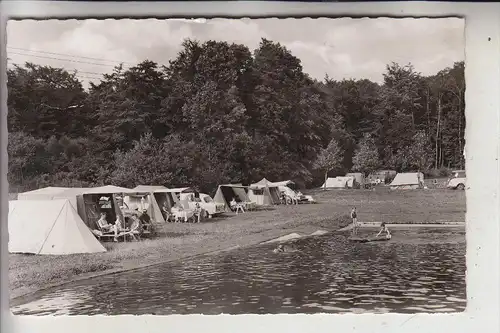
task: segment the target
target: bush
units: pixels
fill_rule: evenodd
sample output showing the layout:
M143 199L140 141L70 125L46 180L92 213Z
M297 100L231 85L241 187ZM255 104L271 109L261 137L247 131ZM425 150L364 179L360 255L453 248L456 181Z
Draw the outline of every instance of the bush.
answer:
M436 178L447 177L451 176L453 169L446 168L442 167L444 168L434 169L432 169L425 172L424 173L425 177L432 178Z

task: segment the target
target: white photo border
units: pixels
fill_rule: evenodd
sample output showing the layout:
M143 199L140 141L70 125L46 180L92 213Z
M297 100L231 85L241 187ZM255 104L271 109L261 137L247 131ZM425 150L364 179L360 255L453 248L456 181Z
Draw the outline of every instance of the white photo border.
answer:
M500 186L500 42L500 3L388 2L329 3L237 1L221 2L109 2L4 1L0 3L1 26L0 105L0 144L2 156L0 163L1 234L2 274L1 278L2 332L65 332L69 329L74 333L94 331L119 332L163 332L173 330L180 332L212 331L217 332L317 332L321 331L358 332L437 332L450 331L455 333L472 331L499 332L499 273L500 199L498 194ZM454 314L341 314L289 315L224 315L214 316L192 315L150 316L70 316L53 317L13 316L9 311L7 230L8 200L7 167L7 149L6 24L8 19L30 19L153 18L223 18L350 17L465 17L466 135L466 166L468 179L466 220L467 226L467 311Z

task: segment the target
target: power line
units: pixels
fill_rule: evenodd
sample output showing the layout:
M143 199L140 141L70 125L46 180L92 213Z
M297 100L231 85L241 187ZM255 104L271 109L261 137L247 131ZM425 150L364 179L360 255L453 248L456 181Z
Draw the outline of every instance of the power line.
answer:
M83 71L76 69L74 69L60 68L66 70L68 72L75 71L78 75L78 73L89 74L99 75L102 76L107 74L108 73L91 72L87 71ZM23 65L16 63L11 63L11 65L20 66L18 67L23 67Z
M98 66L117 67L117 65L107 64L103 64L88 62L70 59L65 59L52 57L39 55L30 54L26 54L14 52L10 52L8 53L22 56L33 57L49 59L61 61L65 61L69 62L80 63L89 64ZM124 68L126 67L125 65Z
M70 73L72 74L76 77L81 78L93 80L103 80L103 78L102 76L106 74L102 73L90 72L79 71L76 71L76 74ZM90 75L82 75L79 73L86 74L92 74ZM96 75L100 75L101 77L95 76ZM11 68L7 68L9 69L13 69L12 66ZM18 64L13 64L16 65Z
M61 53L52 52L37 50L33 50L14 47L7 47L7 49L17 50L22 51L38 53L54 55L61 56L71 57L85 59L103 61L119 63L134 65L133 63L129 62L113 60L107 59L90 57L73 55Z

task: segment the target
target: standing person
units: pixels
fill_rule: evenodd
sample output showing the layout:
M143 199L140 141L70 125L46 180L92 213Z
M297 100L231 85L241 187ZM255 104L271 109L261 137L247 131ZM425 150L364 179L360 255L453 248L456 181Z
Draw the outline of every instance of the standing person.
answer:
M357 235L358 231L358 225L357 216L357 212L356 207L353 207L351 211L351 216L353 228L353 235Z
M202 209L199 203L200 202L196 202L195 209L194 208L194 213L196 220L195 222L200 223L201 221L202 213Z

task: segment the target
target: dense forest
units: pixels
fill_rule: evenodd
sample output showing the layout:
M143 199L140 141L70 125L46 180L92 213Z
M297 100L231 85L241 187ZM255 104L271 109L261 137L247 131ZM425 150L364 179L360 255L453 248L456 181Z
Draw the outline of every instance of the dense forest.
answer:
M9 181L12 193L47 186L86 186L110 184L131 187L141 184L155 184L170 187L188 185L210 193L221 183L251 183L265 177L271 180L293 179L302 187L316 186L322 183L326 172L332 177L350 171L369 172L380 168L401 171L419 171L435 175L445 175L448 168L463 168L465 90L464 63L460 62L432 76L423 76L411 64L387 64L382 85L366 80L314 80L303 71L300 60L279 43L263 39L258 48L252 52L247 46L225 42L184 40L181 52L165 66L147 60L133 67L118 66L98 83L91 83L89 90L84 88L76 73L62 69L28 63L8 69Z

